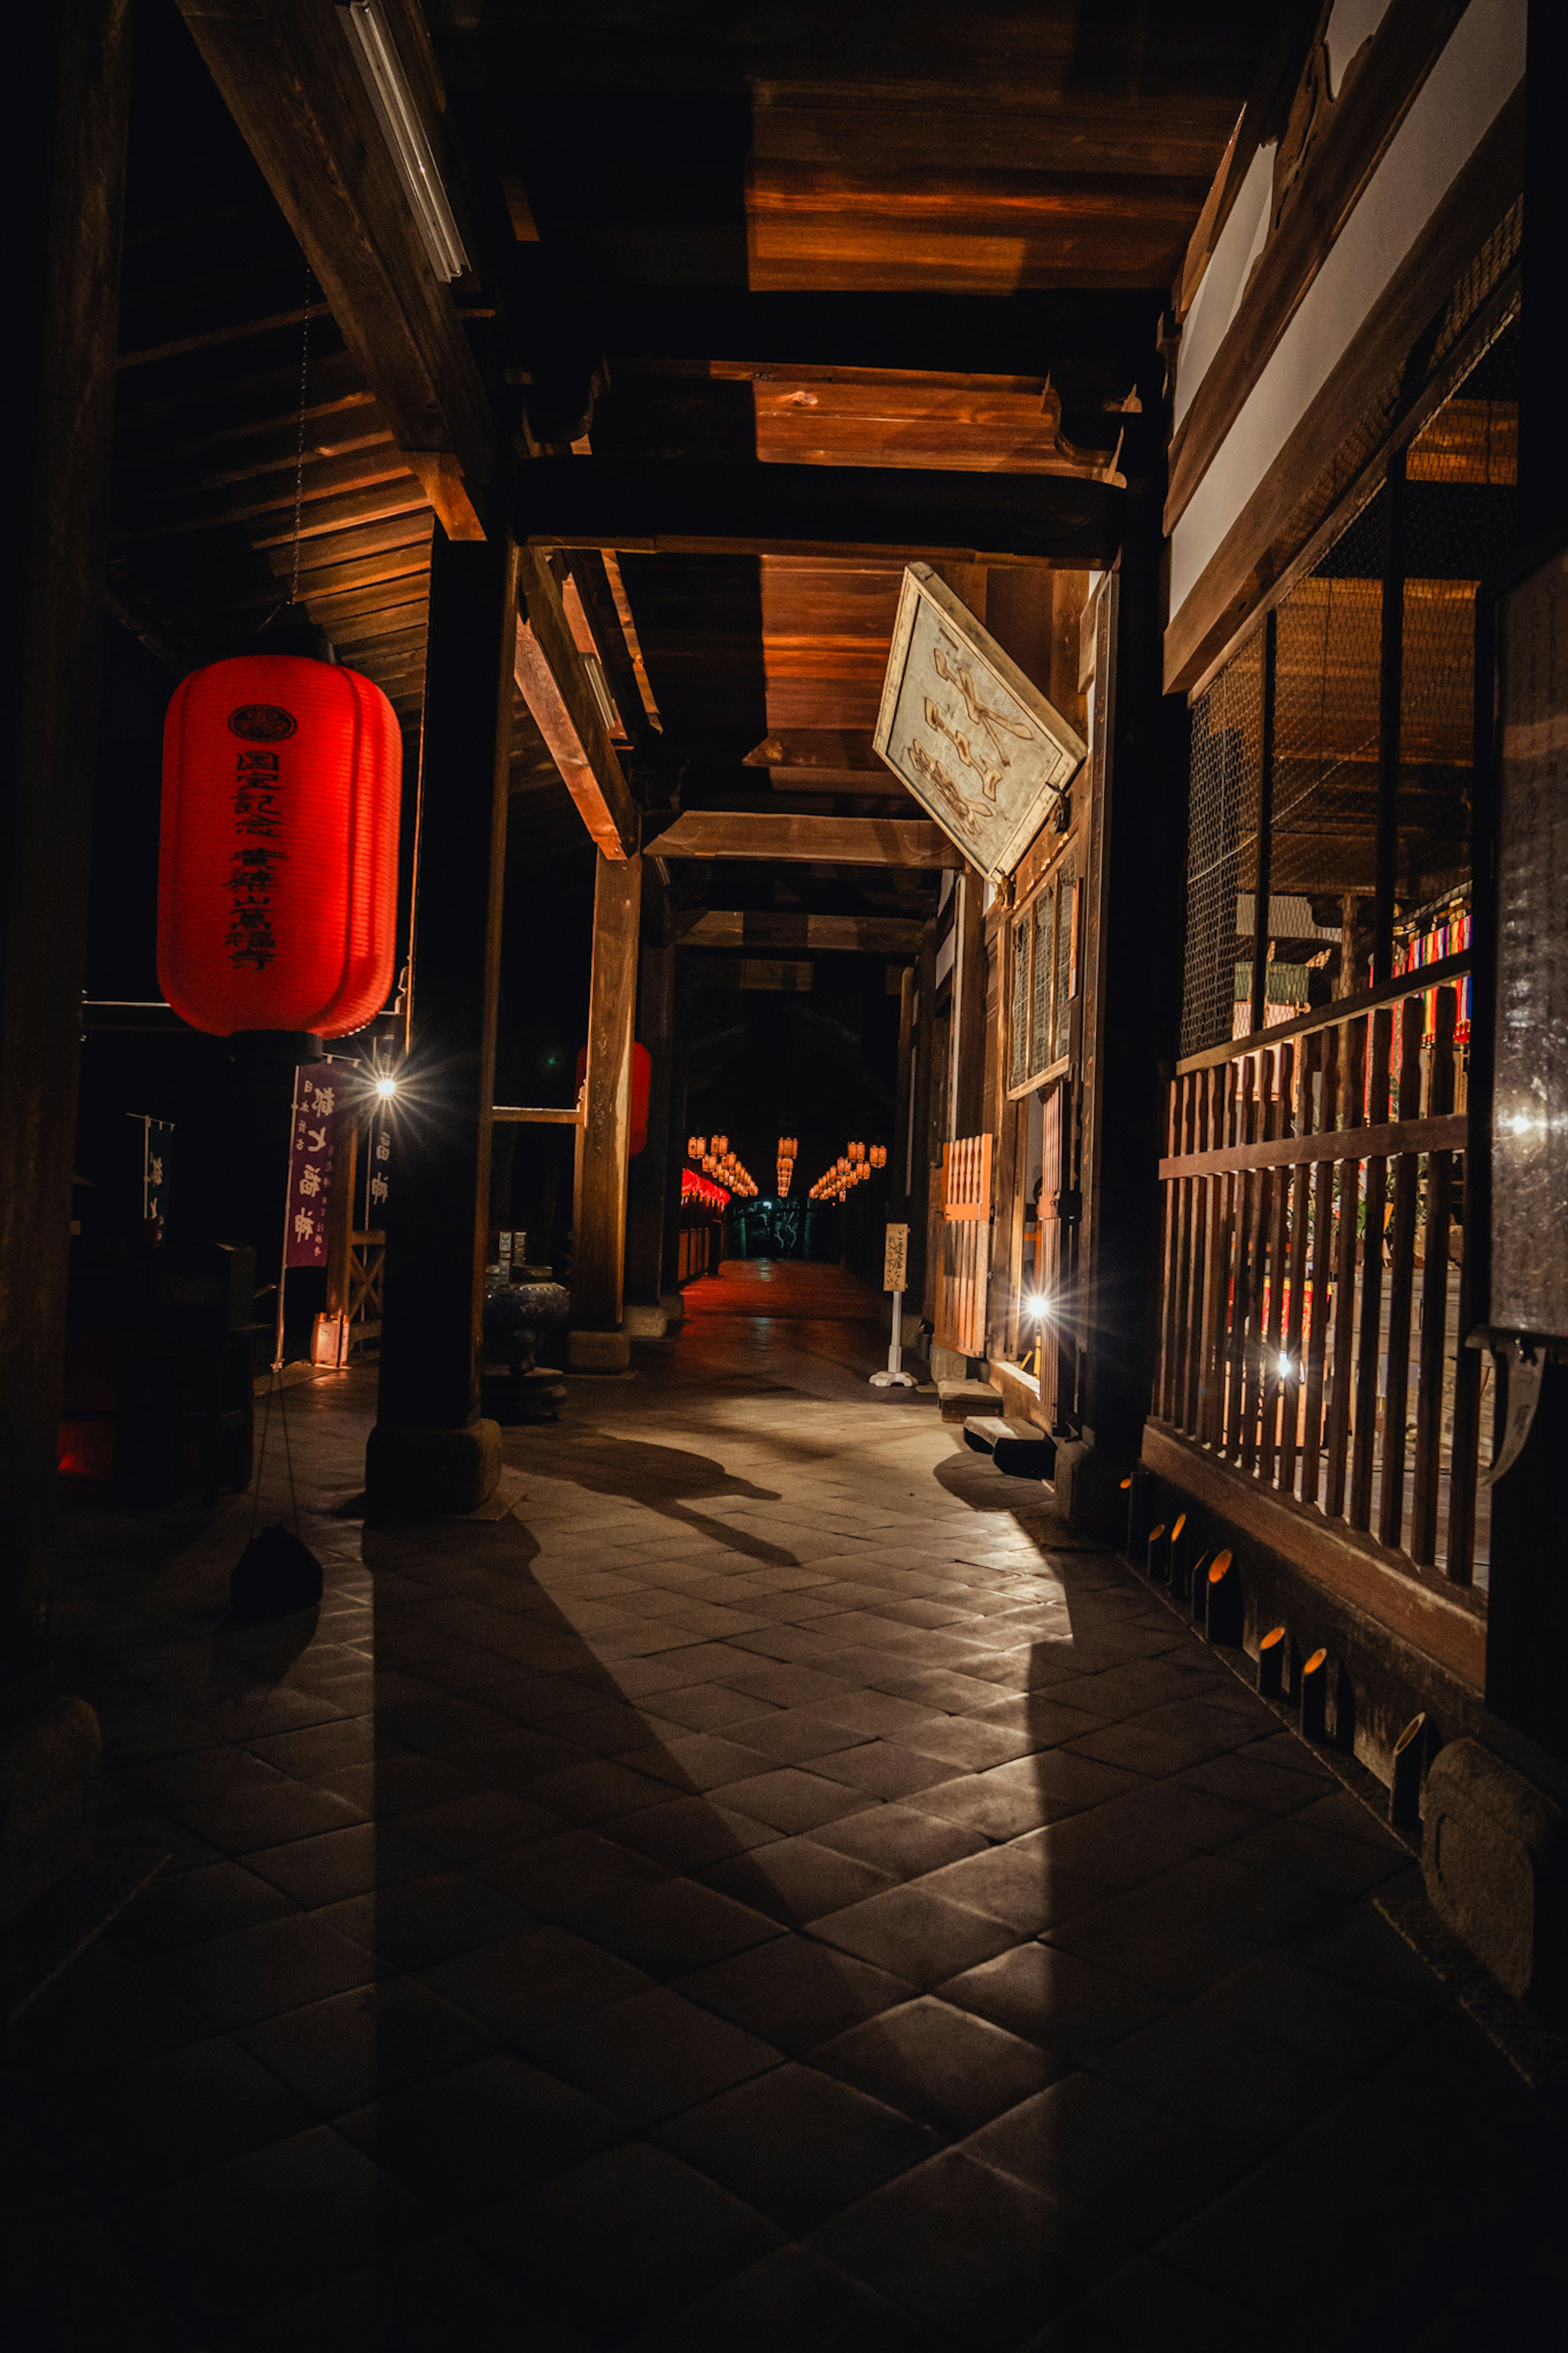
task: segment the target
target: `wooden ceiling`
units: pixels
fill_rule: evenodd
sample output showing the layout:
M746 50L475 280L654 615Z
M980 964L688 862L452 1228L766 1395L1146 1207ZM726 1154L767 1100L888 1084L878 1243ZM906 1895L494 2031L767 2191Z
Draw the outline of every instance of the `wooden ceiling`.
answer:
M573 448L607 465L857 468L862 476L982 475L1116 483L1117 450L1138 377L1151 372L1156 317L1269 30L1248 0L1199 0L1179 11L1054 0L1035 7L799 4L755 13L595 0L558 12L485 0L385 0L439 136L474 272L448 293L495 417L526 455ZM112 609L176 672L298 623L289 597L414 724L421 707L432 505L397 417L383 413L279 208L277 157L263 175L174 0L144 0L138 29L110 561ZM591 553L553 560L583 590L574 622L603 655L637 787L664 805L907 816L910 804L868 751L904 556L626 554L606 573ZM1071 698L1068 607L1083 575L948 564L947 576L1017 657ZM581 826L520 697L513 780L538 844L578 842ZM304 0L258 0L254 14L293 22ZM887 883L901 908L928 881L905 874ZM861 874L850 898L874 913L879 902ZM796 901L811 870L796 868L780 887Z

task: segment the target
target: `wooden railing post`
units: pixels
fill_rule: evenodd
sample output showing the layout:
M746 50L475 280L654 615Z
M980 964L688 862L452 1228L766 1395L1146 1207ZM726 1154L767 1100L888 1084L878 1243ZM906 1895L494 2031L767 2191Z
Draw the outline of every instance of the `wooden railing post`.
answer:
M1424 1567L1436 1561L1445 1372L1447 1352L1447 1301L1454 1155L1439 1150L1429 1156L1424 1246L1414 1488L1410 1540L1411 1558ZM1447 987L1436 992L1427 1110L1436 1116L1452 1111L1455 1092L1454 1039L1457 1018L1457 992ZM1450 1521L1455 1514L1457 1482L1450 1476ZM1459 1441L1456 1395L1454 1446ZM1461 1355L1475 1355L1462 1345L1467 1335L1460 1330Z
M1362 1240L1360 1321L1355 1384L1353 1448L1349 1524L1361 1531L1370 1527L1377 1427L1387 1167L1386 1155L1377 1155L1367 1159ZM1374 1127L1387 1124L1393 1010L1385 1005L1373 1013L1366 1122Z

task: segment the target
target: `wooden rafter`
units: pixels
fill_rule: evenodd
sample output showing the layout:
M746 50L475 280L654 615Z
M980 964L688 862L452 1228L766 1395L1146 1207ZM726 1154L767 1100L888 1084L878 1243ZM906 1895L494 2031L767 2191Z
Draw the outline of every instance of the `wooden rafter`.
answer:
M181 10L224 98L324 291L331 315L374 391L399 448L453 538L483 537L495 466L496 433L492 416L449 289L434 273L341 27L338 9L299 0L180 0ZM440 153L439 120L425 123ZM395 30L405 31L402 9L394 12Z
M515 681L593 839L605 856L618 860L633 855L637 848L639 818L585 675L556 582L545 557L525 547L520 554L521 611L517 633Z

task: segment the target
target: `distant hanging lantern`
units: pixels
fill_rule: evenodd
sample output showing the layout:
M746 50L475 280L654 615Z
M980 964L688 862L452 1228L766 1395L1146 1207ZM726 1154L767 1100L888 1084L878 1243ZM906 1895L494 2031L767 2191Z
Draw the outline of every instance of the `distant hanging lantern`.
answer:
M395 714L382 690L353 670L296 655L226 659L189 675L174 691L164 727L157 964L163 995L184 1022L212 1035L278 1030L338 1038L363 1027L384 1005L395 976L402 744Z
M729 1139L727 1134L719 1134L713 1140L713 1149L717 1155L721 1155L727 1154L729 1146Z

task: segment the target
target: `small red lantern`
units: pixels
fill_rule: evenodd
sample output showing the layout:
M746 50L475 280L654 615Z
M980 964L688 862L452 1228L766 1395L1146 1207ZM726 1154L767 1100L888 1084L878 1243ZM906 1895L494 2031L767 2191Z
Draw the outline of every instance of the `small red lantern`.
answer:
M339 1037L363 1027L381 1008L394 981L402 750L396 716L382 690L355 671L301 656L272 655L227 659L191 674L174 691L164 727L157 965L163 993L182 1020L212 1035L273 1029Z

